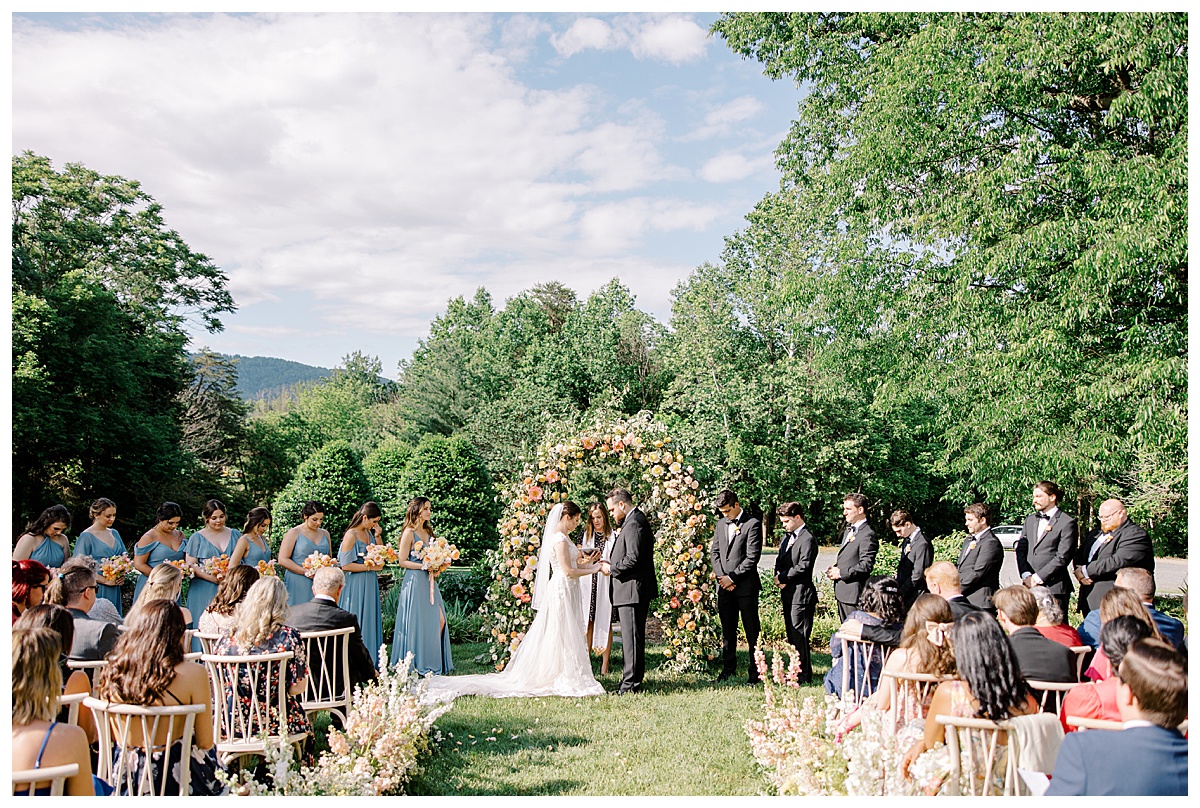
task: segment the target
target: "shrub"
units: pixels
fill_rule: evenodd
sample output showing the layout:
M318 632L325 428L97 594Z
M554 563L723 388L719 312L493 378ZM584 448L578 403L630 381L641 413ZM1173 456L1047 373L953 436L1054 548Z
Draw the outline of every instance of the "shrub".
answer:
M301 510L306 501L315 500L322 502L326 508L323 526L329 532L335 555L350 518L360 505L371 498L370 487L357 454L347 442L338 440L327 444L302 463L291 481L278 496L272 507L273 526L271 533L276 550L285 531L301 522Z
M404 512L407 501L403 496L401 485L403 475L413 454L412 447L397 439L391 439L381 444L363 459L362 465L372 492L372 498L380 505L384 515L382 524L387 535L394 531L398 533L403 523Z
M467 570L449 570L439 577L439 586L445 601L456 601L462 603L472 612L477 611L484 601L492 580L492 572L485 560L480 560Z
M464 562L473 563L482 558L485 551L498 547L499 537L497 526L500 510L487 468L469 443L461 437L448 438L438 435L425 435L417 446L401 479L401 498L405 504L414 496L424 496L432 501L434 512L432 519L436 534L448 539L459 548Z

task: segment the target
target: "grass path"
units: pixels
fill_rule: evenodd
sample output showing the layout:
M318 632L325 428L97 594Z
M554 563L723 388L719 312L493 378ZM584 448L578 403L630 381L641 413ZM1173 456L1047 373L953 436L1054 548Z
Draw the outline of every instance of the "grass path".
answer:
M763 690L735 680L717 685L714 674L669 675L656 669L664 661L661 645L647 648L646 692L624 697L509 699L463 697L436 723L444 738L407 790L414 795L756 795L766 786L752 757L744 730L745 720L762 714ZM491 670L472 661L487 646L475 644L453 646L456 673L483 673ZM611 694L620 680L620 655L614 652L611 674L597 677ZM828 656L813 654L820 676L828 666ZM742 652L738 670L746 671L747 653Z

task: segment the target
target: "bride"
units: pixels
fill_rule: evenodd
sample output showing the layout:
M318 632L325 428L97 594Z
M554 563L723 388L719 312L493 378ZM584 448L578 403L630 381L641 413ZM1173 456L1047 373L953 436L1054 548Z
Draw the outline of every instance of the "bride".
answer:
M495 697L549 696L577 697L605 694L603 688L593 675L584 637L579 578L601 572L602 564L575 565L579 552L567 535L580 523L581 510L574 502L566 501L555 506L548 516L536 568L532 605L538 613L503 672L493 674L426 677L427 697L430 701L448 701L460 695L485 695Z

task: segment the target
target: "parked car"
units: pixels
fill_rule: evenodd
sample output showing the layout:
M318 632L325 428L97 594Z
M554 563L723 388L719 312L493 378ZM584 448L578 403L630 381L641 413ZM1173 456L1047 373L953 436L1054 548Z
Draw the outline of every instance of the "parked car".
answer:
M1005 550L1014 550L1022 529L1022 525L1000 525L992 528L993 532Z

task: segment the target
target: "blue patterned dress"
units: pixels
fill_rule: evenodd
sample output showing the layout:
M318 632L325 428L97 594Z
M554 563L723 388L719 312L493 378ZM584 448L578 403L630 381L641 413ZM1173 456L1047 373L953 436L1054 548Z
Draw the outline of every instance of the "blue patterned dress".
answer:
M399 597L390 661L393 666L409 653L413 653L413 670L423 673L445 674L454 669L452 661L448 627L443 631L439 631L442 616L445 612L439 586L433 582L433 602L431 603L429 574L426 570L405 569ZM411 552L408 561L420 563L421 559Z
M186 554L186 542L182 542L178 550L173 550L168 546L156 540L149 545L134 548L135 559L140 556L147 556L146 564L152 569L167 561L184 561ZM146 583L147 576L139 573L135 586L134 597L135 603Z
M201 565L205 559L231 554L241 534L237 529L231 529L231 535L227 547L223 550L216 548L199 530L190 537L186 545L186 554L192 556ZM217 584L196 576L190 579L187 600L187 607L195 621L208 607L218 588ZM194 642L194 651L199 647L198 642Z
M115 546L108 545L101 539L88 531L81 532L77 540L73 553L75 557L86 556L92 558L95 562L102 563L112 557L122 555L125 551L124 543L116 529L109 529L117 541ZM98 582L97 597L105 598L114 604L119 614L123 615L122 599L120 586L111 586Z
M55 542L47 535L43 535L42 540L30 554L29 558L39 562L48 568L59 568L65 563L66 554L61 545Z
M378 666L378 653L383 641L380 595L377 574L373 571L361 571L357 572L345 572L345 587L339 602L341 608L356 615L359 621L364 642L371 655L372 661ZM339 553L338 562L343 566L350 563L363 563L367 549L367 544L357 539L352 549Z
M320 534L319 542L315 543L305 536L303 532L298 531L290 559L302 568L305 559L314 552L332 555L330 538L328 532L322 529ZM312 597L312 578L284 569L284 581L288 594L289 607L310 601Z

